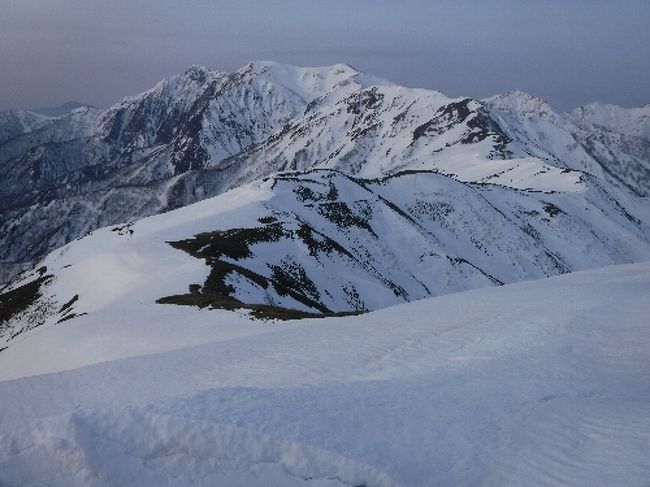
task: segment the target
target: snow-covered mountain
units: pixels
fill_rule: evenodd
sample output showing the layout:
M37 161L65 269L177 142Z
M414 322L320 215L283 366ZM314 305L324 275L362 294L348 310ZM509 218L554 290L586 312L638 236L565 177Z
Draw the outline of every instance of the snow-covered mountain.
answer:
M628 190L639 196L650 196L650 132L648 128L648 107L636 109L626 109L609 105L591 104L568 113L557 113L547 103L540 99L519 91L514 91L503 95L495 96L484 101L501 127L517 146L513 151L517 153L523 152L557 166L585 171L603 180L605 184Z
M377 179L354 178L338 171L320 169L307 172L287 172L246 185L186 207L131 223L100 229L51 253L48 257L0 292L0 346L10 346L14 339L39 325L51 326L74 318L91 322L106 314L130 319L152 306L176 305L249 310L255 316L267 318L294 318L361 312L456 291L546 277L605 265L650 260L650 227L646 212L644 220L631 215L597 183L574 174L573 184L562 191L521 190L488 183L468 183L431 171L408 171Z
M643 107L635 108L624 108L614 105L594 102L582 107L578 107L570 113L571 118L577 125L585 127L594 126L609 131L633 137L637 137L645 139L650 139L650 104Z
M48 122L51 118L45 115L29 111L5 111L0 113L0 147L8 141L33 131L37 129Z
M557 113L541 101L518 91L483 101L466 98L451 99L436 91L401 87L343 65L315 68L300 68L269 62L256 62L230 74L195 66L180 75L162 81L146 93L124 99L105 110L83 107L54 118L26 112L6 112L0 115L0 282L48 252L95 229L178 208L279 171L327 168L366 178L380 177L406 170L435 170L467 182L489 182L521 189L563 191L580 178L590 178L632 215L639 213L637 195L648 195L648 140L644 132L625 126L642 119L642 115L616 116L616 123L603 121L603 117Z
M69 101L57 106L38 107L30 110L30 112L45 115L51 117L56 117L64 115L76 109L83 108L91 108L93 106L82 103L74 101Z

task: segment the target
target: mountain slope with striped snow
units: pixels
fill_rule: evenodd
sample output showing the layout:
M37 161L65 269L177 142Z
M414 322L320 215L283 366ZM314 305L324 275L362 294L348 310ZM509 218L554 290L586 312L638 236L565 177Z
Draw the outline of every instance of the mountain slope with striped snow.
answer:
M641 219L629 213L601 187L588 179L576 180L572 188L563 192L515 189L496 184L465 183L434 172L405 172L378 179L359 179L331 170L315 170L304 173L284 173L244 186L184 208L131 223L101 229L54 252L0 292L4 312L0 317L0 336L9 348L24 334L37 327L64 326L71 321L92 322L100 317L129 316L152 306L172 308L176 305L247 310L259 318L327 316L333 313L356 313L452 292L546 277L606 265L650 260L650 227L646 211Z

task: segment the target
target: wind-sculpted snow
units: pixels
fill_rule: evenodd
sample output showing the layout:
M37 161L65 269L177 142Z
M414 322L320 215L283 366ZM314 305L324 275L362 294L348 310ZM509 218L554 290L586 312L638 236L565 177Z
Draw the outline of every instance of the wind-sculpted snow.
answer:
M215 195L279 171L327 168L362 177L381 177L405 170L436 170L462 181L495 183L521 189L568 191L585 172L599 179L601 185L632 214L635 210L634 195L647 195L649 149L645 131L627 127L641 122L643 113L606 120L602 115L558 114L526 94L516 93L482 102L468 98L451 98L435 91L398 86L341 64L322 68L301 68L270 62L256 62L230 74L195 66L139 95L126 98L105 110L83 107L54 118L27 112L0 113L0 283L59 246L98 228L168 211Z
M112 411L76 412L44 420L32 430L26 430L23 437L0 441L0 480L12 483L52 484L51 472L55 472L67 487L78 486L82 487L111 485L128 486L195 485L199 479L202 485L221 485L231 487L305 486L322 487L352 487L357 486L398 487L397 483L377 469L327 451L279 439L240 427L152 413L133 408L116 414ZM34 465L30 472L23 472L4 457L19 454L25 463Z
M495 486L646 486L650 473L650 324L650 264L640 263L574 273L553 278L457 293L388 308L360 316L276 323L252 322L230 311L150 304L147 293L134 291L140 277L122 281L124 289L104 289L110 310L31 332L0 355L0 485L108 486L213 485L238 486ZM191 228L164 227L152 218L111 233L117 242L160 232L176 240ZM168 250L179 258L172 267L178 278L195 259L166 245L148 242L152 253ZM124 267L109 267L94 259L95 269L127 276L127 269L137 270L139 257L122 255ZM207 225L218 218L199 205L191 211ZM129 305L115 301L120 291ZM234 201L220 202L234 211ZM81 248L67 252L81 258ZM151 282L164 277L163 269Z
M283 173L190 206L128 224L101 229L54 252L28 272L0 292L0 302L11 304L12 313L1 320L0 336L8 345L37 326L57 323L63 326L77 319L92 319L98 313L124 307L124 313L131 314L130 307L155 306L173 309L179 305L247 311L258 317L285 319L350 314L457 291L547 277L588 268L650 259L650 233L647 220L632 216L602 188L588 179L574 183L572 190L560 193L517 189L486 183L467 183L430 171L409 171L378 179L357 179L334 170Z

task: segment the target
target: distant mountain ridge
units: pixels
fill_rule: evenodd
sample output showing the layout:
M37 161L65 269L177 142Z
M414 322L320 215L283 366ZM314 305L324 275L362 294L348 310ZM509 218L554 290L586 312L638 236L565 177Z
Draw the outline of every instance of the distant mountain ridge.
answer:
M69 101L57 106L53 106L36 108L29 110L29 111L43 115L54 117L60 116L70 112L71 111L80 108L93 108L93 106L79 102L75 101Z
M139 95L126 98L105 110L82 106L55 118L27 112L1 112L0 116L0 283L48 252L95 229L175 209L280 171L305 171L321 167L368 179L408 170L434 170L465 182L487 183L540 191L569 191L586 178L601 186L604 192L636 220L646 211L637 197L650 195L650 144L645 129L637 129L646 112L618 108L605 116L600 108L592 105L570 113L559 113L537 98L518 91L481 101L468 98L449 98L436 91L406 88L360 72L345 64L316 68L301 68L270 62L252 62L232 74L195 66Z

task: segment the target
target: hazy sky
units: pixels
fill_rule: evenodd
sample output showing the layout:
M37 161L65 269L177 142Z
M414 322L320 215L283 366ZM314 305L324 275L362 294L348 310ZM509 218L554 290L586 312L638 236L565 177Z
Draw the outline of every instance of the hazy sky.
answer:
M493 0L458 1L378 0L230 0L0 0L0 109L57 105L72 99L105 107L123 96L143 91L165 76L177 73L194 63L231 71L252 60L271 60L309 66L344 62L408 86L433 88L454 96L465 95L483 97L517 88L542 97L561 110L596 100L628 106L650 104L650 0Z

